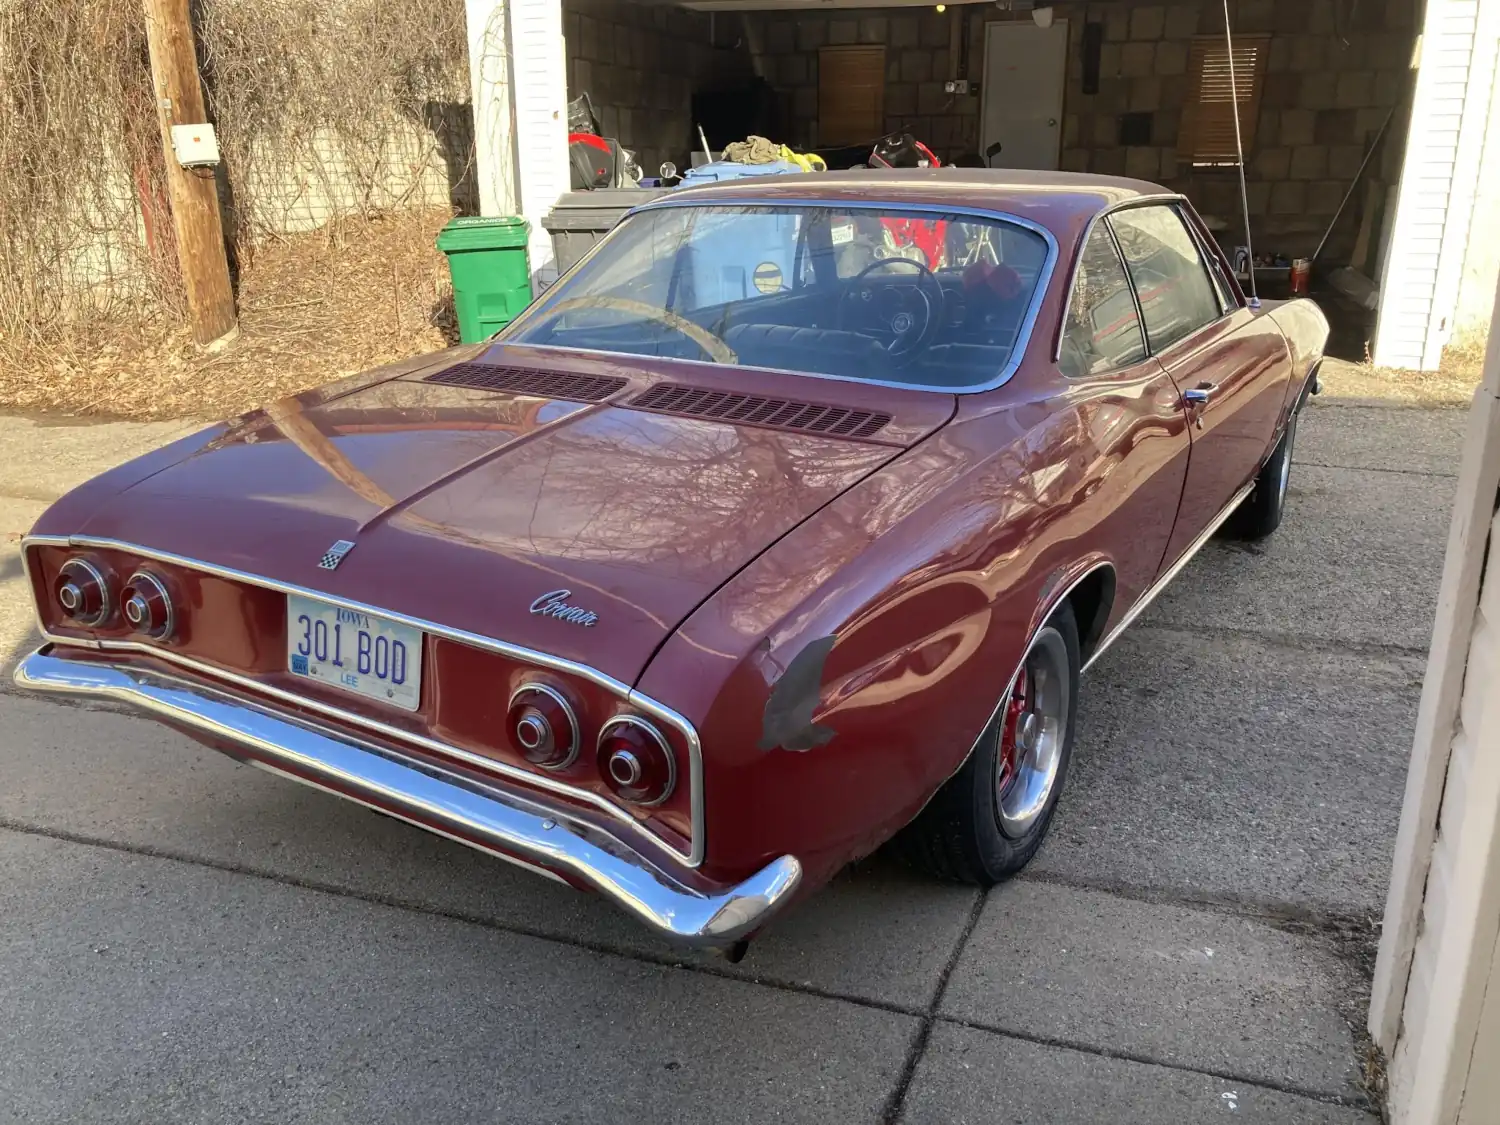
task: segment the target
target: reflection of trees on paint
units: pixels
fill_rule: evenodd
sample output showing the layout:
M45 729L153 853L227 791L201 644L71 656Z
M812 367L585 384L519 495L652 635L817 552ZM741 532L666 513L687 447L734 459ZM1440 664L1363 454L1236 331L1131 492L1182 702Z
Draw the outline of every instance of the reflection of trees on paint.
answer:
M415 509L427 518L457 527L506 551L654 570L664 579L718 580L893 453L889 447L610 409L562 425L518 448L515 456L501 455L422 501Z

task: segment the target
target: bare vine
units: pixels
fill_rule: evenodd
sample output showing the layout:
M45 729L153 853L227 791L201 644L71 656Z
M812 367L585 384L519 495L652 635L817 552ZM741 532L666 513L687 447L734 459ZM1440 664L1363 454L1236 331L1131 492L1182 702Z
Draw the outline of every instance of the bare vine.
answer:
M194 13L209 111L220 133L226 227L243 263L266 238L283 232L303 197L317 194L320 218L367 215L405 202L389 185L415 181L425 166L442 167L458 182L466 160L468 88L463 0L196 0ZM65 326L121 316L146 317L177 308L180 299L140 0L0 0L0 345L46 338Z

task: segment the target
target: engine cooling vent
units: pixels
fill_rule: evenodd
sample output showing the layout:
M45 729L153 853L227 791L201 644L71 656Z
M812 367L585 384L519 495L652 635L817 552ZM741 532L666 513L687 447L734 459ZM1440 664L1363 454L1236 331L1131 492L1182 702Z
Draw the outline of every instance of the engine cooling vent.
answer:
M616 393L627 384L626 378L615 376L597 376L566 372L547 371L477 363L461 363L426 377L425 382L586 402L599 402Z
M665 383L658 383L631 400L628 405L637 409L718 420L739 422L773 428L854 437L867 437L876 433L892 420L889 414Z

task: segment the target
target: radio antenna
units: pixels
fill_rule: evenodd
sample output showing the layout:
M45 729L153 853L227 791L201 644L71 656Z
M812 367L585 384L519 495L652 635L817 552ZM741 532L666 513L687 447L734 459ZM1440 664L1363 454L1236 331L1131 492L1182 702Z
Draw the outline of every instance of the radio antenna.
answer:
M1235 139L1247 255L1247 271L1250 289L1249 303L1251 308L1259 308L1259 303L1255 275L1255 259L1251 234L1243 145L1241 131L1235 58L1230 20L1229 0L1223 0L1226 45L1228 57Z

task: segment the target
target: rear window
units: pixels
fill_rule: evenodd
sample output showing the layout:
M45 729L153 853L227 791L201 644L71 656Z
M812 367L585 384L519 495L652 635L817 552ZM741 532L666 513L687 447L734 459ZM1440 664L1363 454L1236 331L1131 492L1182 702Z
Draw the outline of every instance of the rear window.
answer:
M1037 231L1003 219L870 208L706 206L652 208L629 217L582 263L513 324L501 338L513 342L695 360L940 388L974 386L995 381L1012 359L1048 259L1048 243Z

